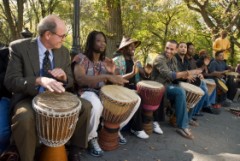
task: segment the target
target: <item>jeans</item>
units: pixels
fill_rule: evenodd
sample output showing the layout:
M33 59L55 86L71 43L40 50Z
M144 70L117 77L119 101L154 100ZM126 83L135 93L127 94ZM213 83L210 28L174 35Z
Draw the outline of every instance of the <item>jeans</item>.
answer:
M207 105L208 103L207 107L210 103L209 102L209 98L207 86L205 82L203 81L201 81L200 88L203 90L204 94L197 104L196 105L189 113L189 119L192 119L192 116L196 115L195 114L200 112L204 104L204 101Z
M186 94L185 90L180 87L179 87L175 85L168 85L166 89L166 93L167 97L172 103L174 108L175 108L175 112L177 121L177 126L180 128L188 128L188 117L186 101Z
M9 108L10 102L8 98L3 97L2 99L1 97L0 104L0 154L4 151L7 146L8 146L11 132L10 121L10 113Z

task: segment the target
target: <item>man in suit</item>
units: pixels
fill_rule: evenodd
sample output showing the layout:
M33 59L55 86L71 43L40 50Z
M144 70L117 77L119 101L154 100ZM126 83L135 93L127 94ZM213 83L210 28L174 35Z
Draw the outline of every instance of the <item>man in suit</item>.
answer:
M32 98L46 89L52 92L63 93L67 89L73 87L73 79L70 64L70 58L68 50L62 45L66 36L66 27L64 22L57 15L50 15L41 20L38 26L39 37L32 39L22 39L14 41L10 45L10 58L5 79L5 85L9 91L13 92L11 111L12 111L12 138L20 154L21 161L33 161L36 147L38 142L36 128L34 111L32 107ZM82 100L82 107L76 129L70 141L72 145L70 149L69 158L70 161L80 161L79 148L86 148L87 144L87 129L89 122L89 118L91 110L91 104L85 100ZM50 58L51 69L46 72L45 67L43 65L46 57ZM50 77L45 76L47 72ZM49 54L45 55L47 50Z

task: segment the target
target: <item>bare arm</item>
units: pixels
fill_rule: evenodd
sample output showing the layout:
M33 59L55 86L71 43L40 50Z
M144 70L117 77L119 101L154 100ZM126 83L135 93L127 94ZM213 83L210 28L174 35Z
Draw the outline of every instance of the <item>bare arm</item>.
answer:
M108 81L115 84L123 84L128 82L121 77L122 76L115 75L111 75L105 74L94 76L89 76L85 74L85 71L83 67L79 64L75 64L74 69L74 77L79 87L80 86L87 86L92 88L96 87L99 82L106 82Z

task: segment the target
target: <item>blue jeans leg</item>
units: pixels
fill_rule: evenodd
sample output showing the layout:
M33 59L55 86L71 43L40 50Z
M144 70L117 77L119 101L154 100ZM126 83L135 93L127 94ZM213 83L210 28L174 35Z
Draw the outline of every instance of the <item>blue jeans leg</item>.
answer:
M0 103L0 154L4 151L7 146L8 146L10 137L11 130L10 125L10 119L9 106L10 102L9 99L5 98L1 98Z
M208 107L210 103L209 102L209 98L208 93L207 86L205 82L201 81L200 87L204 92L204 94L200 100L192 110L193 111L189 113L189 119L192 119L192 116L196 114L197 113L199 113L204 105L205 104L207 104Z
M168 99L173 102L173 103L175 110L177 122L177 126L180 128L187 128L188 126L188 118L186 102L186 94L184 90L180 87L172 85L168 85L166 90L167 96Z

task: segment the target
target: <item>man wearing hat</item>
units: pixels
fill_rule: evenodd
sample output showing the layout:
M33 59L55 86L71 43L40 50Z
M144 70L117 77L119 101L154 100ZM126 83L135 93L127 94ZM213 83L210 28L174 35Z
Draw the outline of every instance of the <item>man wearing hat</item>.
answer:
M125 84L125 87L132 89L136 89L136 85L138 81L139 82L141 78L145 79L149 79L151 75L152 69L152 65L147 65L144 69L142 66L140 62L134 60L134 54L135 50L141 43L141 42L130 38L124 37L123 37L118 49L117 52L122 54L120 54L114 58L113 59L116 65L116 73L122 75L125 79L129 80L129 83ZM141 112L141 108L139 108L137 112L134 115L132 119L131 130L131 132L141 139L146 139L150 137L145 133L143 129ZM154 132L159 134L163 134L162 130L157 122L154 122Z

